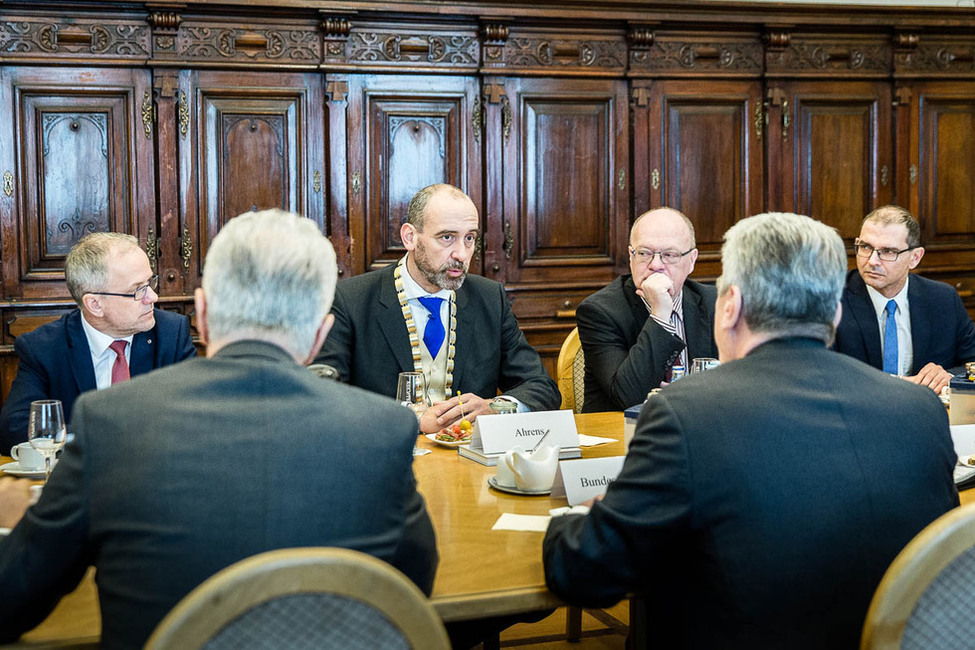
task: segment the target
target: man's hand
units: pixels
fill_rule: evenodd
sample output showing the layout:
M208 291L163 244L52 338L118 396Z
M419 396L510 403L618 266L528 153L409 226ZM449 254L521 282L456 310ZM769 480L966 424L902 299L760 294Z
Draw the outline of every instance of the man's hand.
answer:
M465 418L473 423L477 416L481 414L490 414L489 402L482 398L471 393L467 393L433 405L422 414L419 420L420 433L437 433L443 428L458 423Z
M949 385L952 375L942 367L933 363L927 363L920 371L917 375L904 378L916 384L929 387L939 394L944 387Z
M636 293L646 300L655 316L662 320L669 320L673 309L673 283L671 278L664 273L650 273Z
M16 479L9 477L0 478L0 527L12 529L23 516L31 502L30 489L31 482L24 479Z

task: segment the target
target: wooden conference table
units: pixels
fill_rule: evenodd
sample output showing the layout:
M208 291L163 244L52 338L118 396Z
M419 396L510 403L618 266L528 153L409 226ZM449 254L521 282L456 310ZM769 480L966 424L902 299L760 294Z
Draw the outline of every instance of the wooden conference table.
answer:
M440 561L431 601L444 621L458 621L554 608L562 603L545 588L541 557L542 532L491 531L491 527L502 513L546 515L551 508L566 505L565 499L508 495L487 486L487 480L496 470L459 457L455 449L441 447L421 436L417 446L433 452L414 459L415 473L436 531ZM89 571L80 586L65 598L42 624L24 636L21 641L44 644L61 641L96 642L100 633L100 621L93 571ZM616 442L583 449L583 457L623 455L623 417L621 412L575 415L579 433L615 438Z

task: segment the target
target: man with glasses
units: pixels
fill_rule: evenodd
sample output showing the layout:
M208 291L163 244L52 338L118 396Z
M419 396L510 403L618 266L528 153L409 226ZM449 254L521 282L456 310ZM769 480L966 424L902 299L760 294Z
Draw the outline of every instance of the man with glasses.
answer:
M678 364L685 366L695 357L717 357L713 335L715 288L688 279L698 256L692 223L686 216L674 209L663 207L643 213L631 227L629 253L631 274L619 277L606 287L585 299L577 308L577 320L585 361L585 381L584 412L620 410L644 401L649 391L670 380L671 367Z
M87 235L71 248L65 262L65 276L68 289L79 308L57 320L15 338L15 350L19 360L17 373L0 415L0 452L7 454L12 446L26 440L30 402L41 399L58 399L62 402L66 419L70 421L73 404L80 393L105 387L195 355L188 319L180 315L156 309L158 277L153 274L147 257L134 236L118 233L99 232Z
M930 280L909 272L919 264L924 252L920 239L920 228L916 219L906 210L897 206L889 205L874 210L865 217L855 244L857 270L849 272L842 300L842 319L837 330L834 349L859 359L887 373L900 376L938 392L949 383L952 374L960 372L965 362L975 360L975 328L954 288L944 283Z

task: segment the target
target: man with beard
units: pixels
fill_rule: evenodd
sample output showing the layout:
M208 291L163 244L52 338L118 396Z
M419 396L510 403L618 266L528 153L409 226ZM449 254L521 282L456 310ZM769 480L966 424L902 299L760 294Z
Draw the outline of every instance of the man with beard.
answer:
M398 263L339 283L332 311L336 322L316 361L336 367L343 381L384 395L395 396L399 372L422 371L430 407L420 418L420 431L427 434L456 423L463 417L473 421L478 415L490 413L489 403L500 390L505 398L517 403L519 411L557 408L561 400L557 386L546 372L536 351L527 343L510 308L502 284L467 273L477 240L479 217L473 201L458 188L445 184L434 184L419 191L410 202L400 236L408 253Z

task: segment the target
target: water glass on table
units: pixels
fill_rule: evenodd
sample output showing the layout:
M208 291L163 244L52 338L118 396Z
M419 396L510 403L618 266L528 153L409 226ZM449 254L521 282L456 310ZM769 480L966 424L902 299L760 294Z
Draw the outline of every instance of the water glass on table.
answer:
M716 358L701 358L694 358L691 365L690 372L693 373L712 369L718 366L720 363Z
M398 377L397 390L397 394L396 399L403 405L411 409L418 417L425 411L428 406L426 396L423 373L419 372L401 372Z
M28 430L28 437L30 445L44 456L46 469L46 480L49 479L54 459L57 453L63 446L66 439L66 428L61 400L38 400L31 403Z

